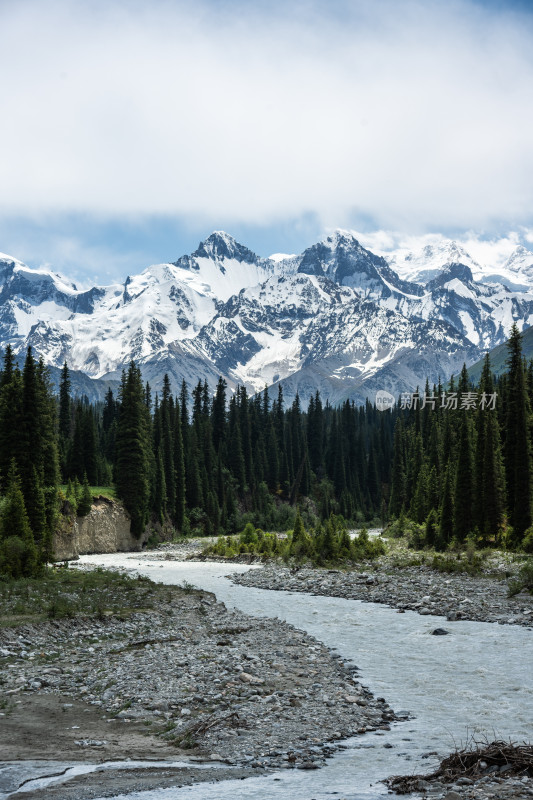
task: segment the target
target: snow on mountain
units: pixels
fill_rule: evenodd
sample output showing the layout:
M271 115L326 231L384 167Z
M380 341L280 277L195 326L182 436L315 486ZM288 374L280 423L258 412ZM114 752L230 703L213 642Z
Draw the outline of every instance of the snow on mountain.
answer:
M339 230L303 252L297 272L306 274L326 277L340 285L349 286L365 297L390 297L392 293L397 292L417 295L422 292L419 286L402 280L389 266L386 261L363 247L351 232Z
M242 289L259 284L275 272L275 264L266 259L261 259L226 233L218 231L211 234L190 256L184 255L172 265L180 271L174 274L177 280L185 281L198 292L219 300L225 301Z
M66 359L70 367L94 378L119 379L122 369L133 358L140 364L145 378L157 389L168 371L176 391L183 378L191 385L204 376L212 388L221 374L231 388L242 382L251 392L282 381L288 401L297 390L305 396L318 388L333 403L349 397L359 400L378 387L394 392L414 390L418 384L445 378L505 339L514 320L523 328L533 324L533 253L519 247L500 270L505 280L479 280L480 268L485 278L493 273L477 264L458 243L444 239L417 252L397 251L385 258L363 247L353 233L339 230L297 255L276 254L263 259L222 231L213 232L192 254L179 257L175 262L153 265L121 284L81 291L71 282L45 269L33 270L10 256L0 255L0 348L10 342L18 353L30 345L51 365L59 368Z
M479 265L462 246L453 240L444 239L434 243L425 245L414 251L404 247L384 256L392 269L405 279L420 284L425 284L437 276L447 264L458 263L466 265L474 272L482 269Z
M31 269L21 262L3 253L0 257L0 342L15 344L22 338L30 335L34 327L44 323L54 325L61 320L65 320L77 313L91 313L103 292L97 288L86 291L78 291L76 286L63 277L44 269Z
M533 277L533 252L529 251L525 247L520 245L514 251L509 258L505 265L505 269L515 274L526 275L529 277Z

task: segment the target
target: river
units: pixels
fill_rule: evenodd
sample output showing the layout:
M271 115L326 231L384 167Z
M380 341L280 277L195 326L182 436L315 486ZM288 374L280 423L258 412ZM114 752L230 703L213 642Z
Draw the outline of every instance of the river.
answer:
M379 780L389 775L428 771L437 765L439 759L471 738L508 739L519 742L533 739L533 632L523 627L464 621L449 623L443 617L421 616L413 612L400 613L383 605L296 593L268 591L234 585L225 577L228 573L249 570L249 566L202 562L170 562L152 561L125 553L82 557L82 563L96 563L108 567L127 567L160 582L177 585L186 582L215 593L218 599L251 615L277 617L308 632L359 666L361 682L377 696L383 696L396 712L409 711L410 719L393 725L391 731L378 731L346 740L346 747L318 772L286 771L250 779L127 795L129 800L270 800L330 800L334 798L376 800L389 795ZM432 629L442 626L451 632L449 636L431 636Z

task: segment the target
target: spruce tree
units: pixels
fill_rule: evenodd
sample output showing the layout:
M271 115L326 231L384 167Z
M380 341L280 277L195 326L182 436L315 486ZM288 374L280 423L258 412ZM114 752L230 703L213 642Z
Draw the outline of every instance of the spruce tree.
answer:
M166 502L167 498L166 493L166 487L165 474L161 449L159 448L156 455L155 488L155 494L153 506L153 509L159 522L163 524L166 508Z
M498 414L496 410L489 410L480 406L477 411L476 472L476 524L484 541L488 543L497 544L500 535L503 520L504 506L504 478L499 433ZM488 353L485 357L480 383L480 392L487 396L492 394L494 390L493 380L490 365L490 358Z
M9 343L6 348L3 360L3 368L0 374L0 389L9 384L13 377L15 370L15 361L13 351L11 346Z
M181 532L183 528L185 513L185 506L186 486L184 456L183 442L181 422L181 409L178 401L176 399L174 421L174 431L173 442L174 448L173 459L174 469L175 503L173 516L173 520L177 530Z
M8 475L8 488L6 497L0 513L0 572L13 578L30 577L34 575L38 567L37 553L29 520L25 507L24 499L15 461L13 458Z
M21 374L18 370L14 370L9 381L3 383L0 393L0 484L4 489L7 485L7 478L12 460L19 464L21 442L20 438L23 422L23 386ZM4 369L3 375L7 374Z
M268 432L268 440L266 452L267 460L267 482L269 490L274 493L278 490L279 480L279 467L278 444L274 426L272 419L270 418Z
M127 510L131 516L131 533L140 537L148 519L151 470L149 450L150 448L148 410L145 404L144 390L139 369L132 361L123 383L116 442L116 487L118 496L122 499Z
M455 500L454 511L454 533L458 542L464 542L468 534L472 533L474 529L474 463L470 427L467 410L462 413L454 496Z
M484 465L482 477L483 481L483 499L484 507L483 526L480 530L486 541L496 544L502 544L500 537L503 520L505 493L504 478L499 436L499 428L496 413L489 412L486 423L484 443L485 447L484 456Z
M173 442L172 419L174 411L170 388L170 381L166 373L164 379L160 411L161 417L161 452L165 482L166 508L173 514L175 507L175 485L174 462L174 447Z
M216 452L218 453L226 438L226 391L227 385L225 380L220 377L218 381L215 396L213 402L213 421L212 430L213 442Z
M530 410L525 383L522 356L522 337L515 322L508 343L508 358L507 363L509 368L506 403L505 460L508 508L510 522L513 529L513 539L510 544L517 547L532 522L531 507L531 460L528 421Z
M71 386L70 373L67 364L65 360L61 373L59 392L59 434L66 442L70 436L71 414Z
M77 511L78 516L82 517L87 515L91 510L93 498L91 493L88 478L85 472L83 479L80 502L79 500Z
M440 520L437 539L435 543L436 549L443 550L450 544L454 535L454 510L451 468L449 464L446 469L444 483L443 493L440 511Z
M391 493L390 497L389 512L392 517L398 517L406 502L406 471L404 457L404 431L401 418L398 418L395 425L394 434L392 477Z

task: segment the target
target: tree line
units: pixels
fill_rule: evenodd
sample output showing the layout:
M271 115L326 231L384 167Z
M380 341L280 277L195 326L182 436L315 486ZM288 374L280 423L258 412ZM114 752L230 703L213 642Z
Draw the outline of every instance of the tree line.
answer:
M468 393L473 390L466 368L447 387L426 385L424 393L435 401L381 411L368 401L361 407L348 400L335 409L315 392L304 409L298 396L286 405L281 384L273 401L267 390L252 396L240 385L231 395L221 377L212 397L204 380L190 388L184 381L175 395L167 375L160 394L154 394L133 361L124 372L116 397L110 389L102 403L90 404L86 398L72 398L68 366L63 367L58 398L52 393L45 365L28 350L22 371L8 346L0 378L0 565L12 563L27 572L50 559L53 534L65 493L87 509L91 486L113 485L131 516L131 532L139 537L148 523L165 525L181 534L219 535L237 533L249 523L264 530L293 529L298 508L306 525L313 526L335 514L353 525L392 523L392 532L409 534L417 545L441 549L470 540L480 545L531 547L533 362L523 360L520 334L515 324L508 345L508 372L495 380L487 355L477 391L488 396L497 393L496 407L448 408L444 401L446 392Z
M475 408L446 408L442 401L443 387L433 387L433 395L438 395L434 410L428 405L400 412L395 422L391 492L388 504L389 517L397 520L393 529L398 535L409 534L417 546L427 545L443 551L451 544L461 545L468 539L478 546L500 546L514 549L522 547L533 552L531 457L533 437L533 361L527 363L522 355L521 335L515 323L508 344L508 371L497 379L492 375L489 355L485 357L477 393L483 397L496 396L495 405L481 403ZM468 397L474 388L464 366L457 382L450 380L449 392Z

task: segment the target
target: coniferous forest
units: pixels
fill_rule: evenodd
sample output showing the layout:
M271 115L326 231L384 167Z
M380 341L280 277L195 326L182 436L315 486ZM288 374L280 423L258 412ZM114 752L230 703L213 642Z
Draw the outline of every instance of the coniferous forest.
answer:
M427 386L407 398L402 396L393 408L382 412L369 402L360 407L348 401L336 409L322 401L318 392L304 403L301 397L286 405L281 385L273 401L267 391L250 397L243 386L230 395L222 378L211 397L206 382L172 388L166 376L161 394L152 393L135 362L124 372L117 397L109 390L103 404L71 397L69 371L65 363L58 398L52 394L45 365L28 351L20 368L8 346L0 375L0 571L15 576L32 574L52 558L53 533L66 500L82 515L90 510L92 486L112 486L131 516L131 532L139 537L148 524L171 526L178 535L234 534L248 525L277 532L294 528L296 517L312 529L335 514L351 526L390 524L392 534L407 535L414 546L442 550L463 543L533 550L532 518L533 365L522 358L520 333L514 325L508 345L508 372L495 380L487 355L479 386L472 386L466 368L446 386Z

